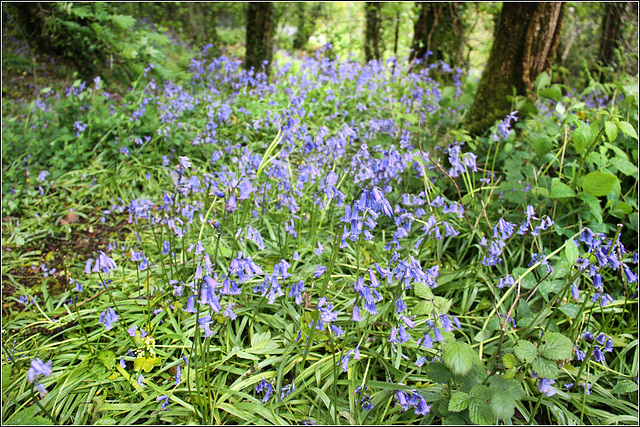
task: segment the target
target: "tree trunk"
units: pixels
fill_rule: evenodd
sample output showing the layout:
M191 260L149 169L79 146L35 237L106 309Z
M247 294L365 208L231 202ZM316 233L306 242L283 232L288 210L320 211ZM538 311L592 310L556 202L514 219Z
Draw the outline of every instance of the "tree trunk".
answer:
M541 3L510 3L504 2L494 34L494 39L487 64L480 79L476 95L467 118L467 127L472 134L480 134L494 124L497 119L502 119L510 112L511 104L507 97L514 94L513 87L516 95L526 95L533 90L533 83L538 74L549 69L553 61L559 41L562 21L564 16L564 3L557 2Z
M600 51L598 59L603 65L611 67L615 70L616 66L615 59L615 52L619 45L623 22L622 21L623 16L628 6L628 2L618 2L616 3L605 3L604 8L605 12L603 16L602 25L602 33ZM602 73L601 79L605 76Z
M258 73L263 67L263 61L268 61L264 66L265 73L269 75L273 54L274 10L272 2L264 2L260 3L248 3L247 8L246 33L246 42L245 69L249 70L253 67Z
M380 3L366 2L366 18L365 41L365 60L367 63L373 59L381 59L381 54L379 44L380 40L381 20L380 11L382 4Z
M416 3L416 7L421 7L420 14L414 25L414 35L409 62L416 58L422 60L426 63L432 63L442 60L455 68L463 63L462 50L467 26L463 23L462 13L467 6L465 3L455 2L424 2ZM427 51L433 53L424 60Z

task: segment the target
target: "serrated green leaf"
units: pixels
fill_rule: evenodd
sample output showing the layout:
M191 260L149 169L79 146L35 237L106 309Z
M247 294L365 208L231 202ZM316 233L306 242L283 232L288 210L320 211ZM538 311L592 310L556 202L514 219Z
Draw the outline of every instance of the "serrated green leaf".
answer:
M522 361L526 363L530 363L538 357L538 352L536 347L531 342L524 340L519 340L514 348L515 353L518 358Z
M493 413L489 404L485 402L481 403L478 403L472 400L469 405L469 416L471 420L474 424L483 425L494 425L494 418Z
M583 122L579 122L576 128L572 134L574 145L577 153L581 153L593 140L593 135L591 131L590 127Z
M8 421L3 421L3 424L10 425L49 425L50 421L45 418L41 416L37 415L41 410L35 405L30 407L14 413Z
M624 394L634 392L638 390L638 383L628 380L619 380L616 384L611 391L612 393L619 394Z
M479 403L484 402L488 402L491 397L491 392L488 386L479 384L472 387L469 393L471 399Z
M616 169L625 175L630 176L634 176L638 174L638 167L629 161L623 158L619 157L615 157L611 159L611 162Z
M634 128L631 124L625 121L621 121L618 123L618 127L624 134L628 135L633 138L638 139L638 136L635 129Z
M468 408L470 401L470 395L464 392L460 391L453 394L449 402L448 410L454 412L460 412Z
M509 353L504 355L502 359L503 363L503 364L506 368L510 368L514 367L516 363L516 359L514 355Z
M534 147L536 154L540 157L544 156L546 153L550 151L553 146L552 141L545 135L539 135L534 141Z
M451 377L451 373L447 367L441 363L435 362L431 362L426 365L425 373L428 378L437 383L446 383Z
M615 176L598 171L594 171L584 177L582 183L582 187L584 191L596 197L609 195L608 194L613 191L618 180Z
M618 135L618 128L614 122L610 121L606 121L604 125L605 127L605 134L606 134L609 141L609 142L613 143L616 139Z
M424 299L431 300L434 296L431 290L426 284L422 283L416 283L414 286L414 294L418 297Z
M514 378L514 377L517 372L517 368L515 366L510 368L504 373L504 378L506 379L510 379Z
M433 311L434 307L433 303L429 301L422 301L417 304L411 309L412 314L420 316L429 314Z
M543 356L553 360L563 360L571 358L573 346L571 340L559 332L547 331L543 338L544 342L540 349Z
M574 191L567 185L561 182L560 178L553 178L551 188L550 197L553 198L574 197L575 195Z
M493 395L490 402L490 406L493 413L498 419L503 420L508 420L512 418L515 413L515 409L516 403L510 395L506 393L502 392L498 392Z
M541 378L556 379L558 375L558 369L557 364L555 361L548 359L544 357L539 357L532 362L532 368Z
M521 399L524 395L524 391L521 384L517 380L513 379L506 378L505 376L495 375L490 377L488 381L490 386L492 393L502 392L506 393L514 399L517 400Z
M125 30L133 26L136 22L135 18L132 17L127 15L113 15L111 18L112 22L121 29Z
M471 370L473 362L473 357L472 353L473 351L470 346L466 343L458 341L454 341L449 343L444 347L443 354L443 360L445 364L451 371L454 375L463 376L467 374Z

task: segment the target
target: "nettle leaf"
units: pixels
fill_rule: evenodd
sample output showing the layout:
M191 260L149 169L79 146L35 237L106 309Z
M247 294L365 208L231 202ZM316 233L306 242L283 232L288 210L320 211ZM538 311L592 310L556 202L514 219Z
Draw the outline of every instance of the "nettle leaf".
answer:
M508 394L504 392L497 392L491 399L490 406L493 413L498 419L503 420L508 420L512 418L515 413L515 409L516 403L512 397Z
M454 375L463 376L470 372L473 362L473 351L467 343L456 341L454 341L445 346L443 353L443 360L445 364L451 371Z
M594 196L606 196L612 191L613 191L618 180L616 176L597 171L593 171L584 177L582 183L582 187L584 191Z
M460 391L453 394L450 401L449 400L448 410L454 412L460 412L468 408L470 401L470 395L464 392Z
M552 379L556 379L558 374L558 369L557 364L555 361L548 359L544 357L539 357L533 361L532 365L532 369L542 378Z
M514 349L515 353L518 358L526 363L530 363L538 357L538 351L534 344L528 341L523 340L519 340Z
M593 140L594 137L591 131L591 128L583 122L579 122L576 128L572 133L574 145L577 153L581 153Z
M638 139L638 136L635 129L634 128L631 124L625 121L621 121L618 123L618 127L624 134L628 135L633 138Z
M562 334L555 332L549 331L545 333L543 338L544 342L541 348L541 353L543 356L553 360L563 360L571 358L573 346L571 340Z
M605 127L605 135L606 133L608 139L611 143L615 141L617 139L618 133L618 128L614 122L610 121L606 121L604 125Z
M550 197L552 198L575 197L575 192L569 186L561 182L560 178L553 178L552 181Z
M434 296L431 290L426 284L422 283L416 283L414 286L414 292L416 296L421 298L424 299L430 300L434 298Z
M431 362L427 364L425 373L428 378L435 382L440 383L446 383L451 377L451 373L447 367L441 363L435 362Z

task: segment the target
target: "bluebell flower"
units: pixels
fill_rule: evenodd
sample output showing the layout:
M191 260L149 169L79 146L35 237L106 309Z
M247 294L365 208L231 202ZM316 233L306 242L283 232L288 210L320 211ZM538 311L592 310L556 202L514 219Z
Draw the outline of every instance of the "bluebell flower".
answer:
M157 396L156 400L158 403L162 401L160 408L163 409L167 406L169 405L169 396L167 395L159 395L161 396Z
M538 383L537 388L539 392L544 394L546 397L550 397L556 394L557 390L551 385L555 384L555 380L544 378L540 378Z
M120 367L124 369L126 368L126 363L124 359L122 357L119 362Z
M579 301L580 295L578 287L576 285L572 285L571 288L571 293L572 297L575 301Z
M102 270L105 274L109 274L113 270L117 268L117 267L113 259L112 259L102 251L99 251L99 254L95 261L94 267L93 267L92 271L95 272Z
M264 378L255 386L255 392L258 393L264 392L264 396L262 400L263 403L266 403L269 399L273 392L273 387L271 383L266 381Z
M321 265L317 265L315 272L313 273L313 277L318 278L322 276L326 271L326 267Z
M180 384L181 374L181 367L182 366L178 365L176 366L175 383L176 386Z
M423 365L426 361L426 357L422 356L413 364L417 367L422 367Z
M137 380L138 385L141 387L145 387L145 383L146 381L141 372Z
M37 358L33 358L30 364L30 367L27 374L27 380L30 384L35 381L38 375L43 375L41 376L47 377L52 374L52 365L51 361L45 363L41 360Z
M354 305L352 315L352 320L358 322L356 321L360 321L362 319L360 315L359 309L357 305Z
M112 328L119 318L119 317L111 307L110 307L105 311L101 312L99 323L103 324L106 328L106 330L110 330Z

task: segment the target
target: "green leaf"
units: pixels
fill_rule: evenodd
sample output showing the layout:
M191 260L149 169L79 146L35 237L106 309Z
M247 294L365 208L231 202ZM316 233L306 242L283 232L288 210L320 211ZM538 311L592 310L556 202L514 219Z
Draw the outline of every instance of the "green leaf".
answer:
M546 153L550 151L553 146L552 141L545 135L539 135L534 141L534 147L536 154L540 157L544 156Z
M12 378L11 377L12 368L11 365L7 364L8 365L2 365L2 388L3 390L7 388L11 383Z
M445 364L451 371L454 375L463 376L467 374L471 370L473 362L473 351L470 346L466 343L458 341L448 342L443 351L443 360Z
M553 178L552 181L550 197L553 198L574 197L575 193L569 186L561 182L560 178Z
M494 425L494 418L493 413L489 404L485 402L481 403L478 403L472 400L469 405L469 415L471 420L474 424L483 425Z
M450 401L449 400L448 410L454 412L460 412L467 408L470 402L470 395L464 392L460 391L453 394Z
M515 400L521 399L524 395L524 391L520 382L514 379L509 379L499 375L493 375L488 380L490 389L492 393L496 393L501 392L506 393L510 396Z
M427 364L425 373L428 378L437 383L446 383L451 377L451 373L447 367L441 363L435 362L431 362Z
M594 171L585 176L582 182L582 187L584 191L594 196L605 196L614 190L615 185L619 180L613 175L606 174L599 171Z
M506 379L510 379L514 378L514 377L517 372L517 368L514 366L510 368L505 372L504 377Z
M581 153L593 140L593 135L589 126L583 122L579 122L576 128L572 133L574 145L577 153Z
M133 26L136 22L135 18L125 15L113 15L111 18L112 22L120 28L120 29L125 30Z
M420 316L429 314L433 311L434 307L433 303L429 301L421 301L413 307L411 309L412 314Z
M595 218L598 223L602 223L602 209L598 198L590 194L582 192L577 196L585 203L586 203L592 216Z
M638 167L629 161L623 158L619 157L615 157L611 159L611 162L616 169L625 175L630 176L634 176L638 174Z
M497 392L491 399L490 406L493 413L498 419L503 420L508 420L512 418L515 413L515 409L516 403L512 397L508 394L503 392Z
M134 370L138 373L141 369L148 373L156 366L162 365L161 358L155 358L139 357L134 360Z
M611 209L610 213L617 218L622 219L627 215L631 213L633 210L632 206L631 206L625 202L620 201Z
M562 92L560 87L556 84L555 84L550 87L544 89L539 92L539 95L546 98L551 99L557 102L561 100L562 96Z
M552 379L556 379L558 374L558 370L557 363L544 357L539 357L532 362L532 368L540 377L545 378Z
M562 334L548 330L543 337L544 343L541 347L541 353L543 356L553 360L563 360L571 358L573 346L571 340Z
M605 127L605 132L609 141L609 142L613 143L616 139L618 135L618 128L614 122L610 121L606 121L604 125Z
M115 364L115 362L116 356L114 352L109 350L103 350L98 354L97 358L108 370L112 370Z
M8 421L3 421L3 424L10 425L49 425L51 421L41 416L35 414L41 411L36 404L30 407L14 413Z
M624 134L628 135L633 138L638 139L638 136L635 129L634 128L631 124L625 121L621 121L618 123L618 127Z
M516 363L516 359L514 355L509 353L510 354L505 354L502 359L503 360L503 364L506 368L510 368L514 367Z
M579 312L579 307L575 304L571 303L567 303L559 307L559 310L571 318L576 318Z
M564 250L565 256L565 257L569 263L569 264L573 264L577 259L579 256L579 251L574 241L572 240L568 240Z
M624 394L634 392L638 390L638 385L636 382L628 380L619 380L610 392L618 394Z
M551 81L549 74L545 71L542 72L542 73L537 76L535 81L534 84L536 91L539 91L549 85Z
M523 362L530 363L538 357L538 352L536 347L531 342L524 340L519 340L514 348L515 353L518 358Z
M431 290L426 284L422 283L416 283L414 286L414 292L416 296L421 298L424 299L430 300L434 298L434 296Z

